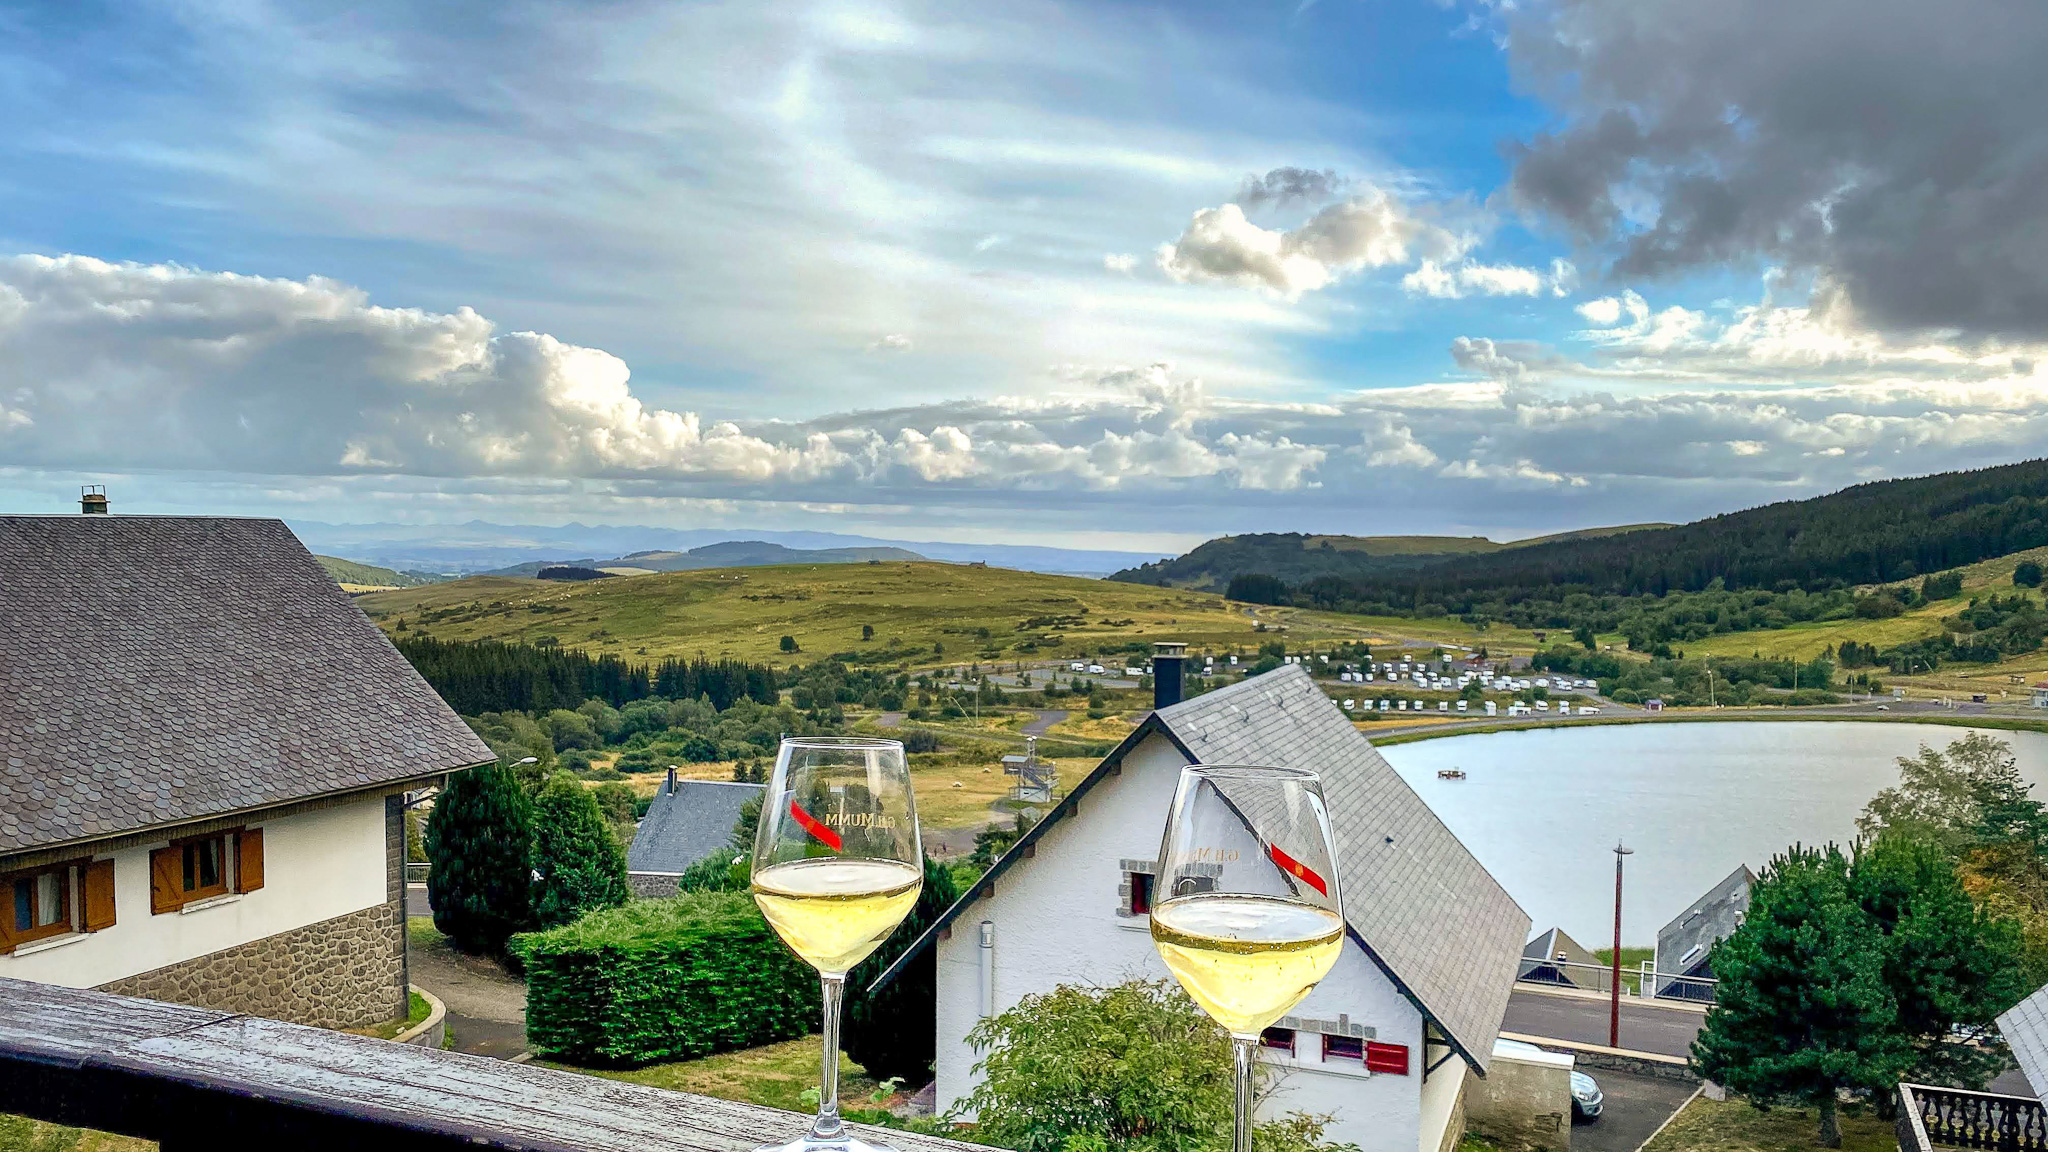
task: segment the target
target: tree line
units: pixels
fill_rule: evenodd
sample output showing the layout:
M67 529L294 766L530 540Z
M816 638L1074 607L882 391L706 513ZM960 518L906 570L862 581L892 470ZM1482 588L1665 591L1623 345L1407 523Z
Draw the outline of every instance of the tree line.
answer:
M707 698L720 710L743 698L770 705L778 700L777 674L770 666L727 659L666 659L652 663L630 663L613 655L593 656L573 650L497 641L449 641L420 636L400 636L394 640L398 649L457 712L466 715L512 711L546 713L556 709L573 709L594 698L615 707L653 696L675 699Z

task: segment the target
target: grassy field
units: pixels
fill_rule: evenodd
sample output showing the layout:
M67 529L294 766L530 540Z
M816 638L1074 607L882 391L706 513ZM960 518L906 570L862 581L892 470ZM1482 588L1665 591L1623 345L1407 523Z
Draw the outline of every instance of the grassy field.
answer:
M358 601L381 626L453 640L543 641L636 659L702 655L785 662L779 638L793 635L807 660L844 650L878 654L913 666L1076 657L1138 641L1177 640L1202 651L1251 653L1270 636L1256 630L1261 622L1287 626L1289 643L1372 638L1370 625L1353 618L1281 608L1248 609L1212 594L1000 569L922 562L786 566L663 573L578 583L483 577L365 595ZM874 627L874 639L861 640L863 625Z
M102 1133L52 1125L15 1116L0 1115L0 1152L155 1152L156 1143Z
M1702 1096L1696 1098L1644 1147L1643 1152L1803 1152L1816 1147L1817 1113L1813 1108L1775 1108L1765 1113L1740 1100L1712 1101ZM1842 1152L1895 1152L1898 1140L1891 1124L1868 1114L1851 1116L1845 1112L1841 1116Z

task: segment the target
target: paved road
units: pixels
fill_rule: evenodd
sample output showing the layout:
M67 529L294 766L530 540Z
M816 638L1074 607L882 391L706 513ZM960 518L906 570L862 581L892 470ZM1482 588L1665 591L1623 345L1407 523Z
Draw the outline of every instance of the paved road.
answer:
M1037 712L1034 719L1023 727L1022 733L1029 736L1042 736L1053 726L1066 720L1071 713L1064 710L1045 710Z
M409 954L409 980L437 997L447 1006L447 1024L452 1050L506 1060L525 1051L525 983L488 958L462 955L444 942L428 945L413 944ZM412 920L431 920L425 885L407 885L407 912Z
M1591 1070L1605 1097L1604 1113L1596 1120L1575 1125L1571 1141L1573 1152L1632 1152L1692 1096L1697 1086L1689 1082L1608 1070Z
M1609 1009L1607 1002L1518 989L1511 994L1503 1031L1589 1044L1606 1045L1608 1041ZM1620 1048L1681 1057L1689 1055L1689 1045L1705 1020L1701 1012L1658 1006L1624 997L1621 1007Z

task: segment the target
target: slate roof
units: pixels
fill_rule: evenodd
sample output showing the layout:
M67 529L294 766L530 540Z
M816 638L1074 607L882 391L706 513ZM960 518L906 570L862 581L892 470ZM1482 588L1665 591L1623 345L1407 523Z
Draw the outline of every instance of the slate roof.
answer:
M1531 920L1299 666L1289 665L1157 711L997 863L986 879L991 882L1023 858L1049 826L1074 811L1080 798L1147 737L1156 733L1171 739L1192 762L1310 767L1321 772L1337 845L1341 889L1351 934L1399 989L1442 1031L1467 1062L1484 1073L1505 1011ZM879 979L886 982L986 890L983 883L962 898Z
M763 794L762 784L682 780L671 793L664 784L639 826L628 852L628 868L630 872L679 873L705 858L730 846L731 834L746 801Z
M2039 1091L2039 1085L2048 1084L2048 986L2043 986L1997 1018L1997 1025L2029 1085Z
M1561 952L1566 964L1595 965L1598 959L1559 928L1552 928L1532 939L1523 950L1517 978L1577 986L1591 974L1584 968L1577 969L1558 966L1557 959Z
M255 518L82 516L0 516L0 854L94 839L423 777L490 761L493 755L326 574L283 522Z
M1655 964L1660 980L1655 994L1664 996L1674 982L1664 977L1703 975L1713 944L1734 933L1749 905L1749 891L1756 878L1745 864L1736 868L1660 930L1657 937Z

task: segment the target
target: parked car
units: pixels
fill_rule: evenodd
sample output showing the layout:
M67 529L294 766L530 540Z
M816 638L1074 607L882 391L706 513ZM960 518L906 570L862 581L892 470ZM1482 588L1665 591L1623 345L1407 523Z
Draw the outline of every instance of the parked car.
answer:
M1569 1073L1574 1120L1595 1121L1600 1116L1604 1106L1604 1095L1592 1077L1575 1069ZM1544 1055L1544 1050L1535 1045L1520 1041L1497 1038L1494 1047L1494 1056Z

